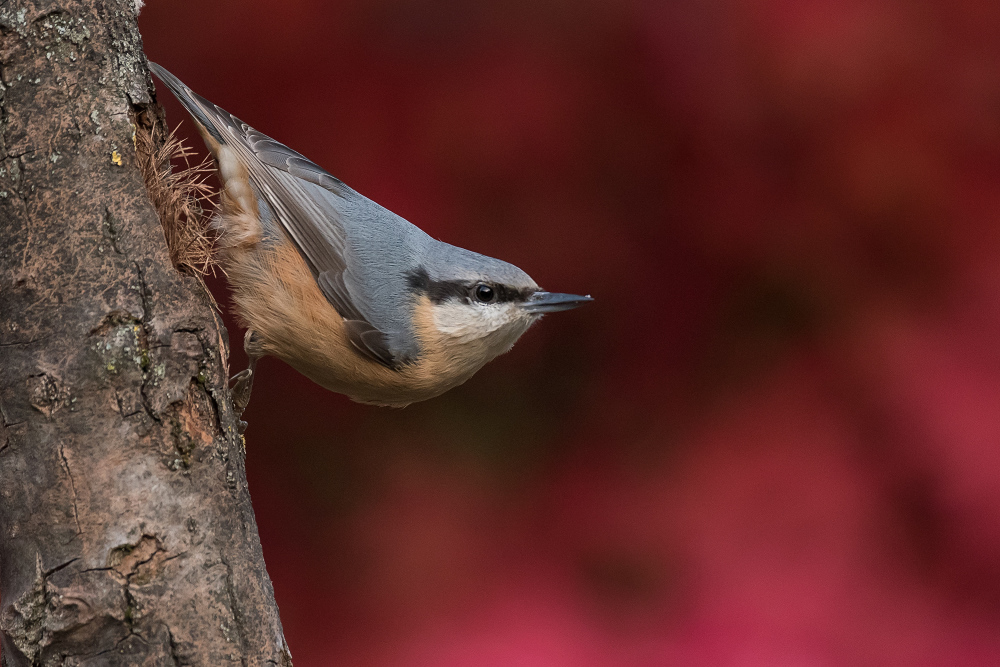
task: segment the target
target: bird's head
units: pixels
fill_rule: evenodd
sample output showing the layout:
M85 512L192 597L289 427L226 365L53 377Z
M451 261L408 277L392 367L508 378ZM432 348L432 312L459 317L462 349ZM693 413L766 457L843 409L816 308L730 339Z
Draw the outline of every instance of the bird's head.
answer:
M544 314L574 308L593 299L589 296L545 292L522 270L511 264L452 246L440 245L445 247L409 275L410 288L418 297L418 309L423 309L422 318L432 326L439 344L445 348L456 350L455 356L472 354L482 364L510 349L522 334Z

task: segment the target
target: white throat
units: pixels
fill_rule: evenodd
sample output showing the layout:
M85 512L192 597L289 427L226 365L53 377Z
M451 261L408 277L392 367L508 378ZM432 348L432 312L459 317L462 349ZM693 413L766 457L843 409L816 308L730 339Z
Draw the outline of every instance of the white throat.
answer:
M470 343L478 340L489 339L489 347L495 350L494 354L499 354L508 350L533 322L534 318L527 314L515 303L486 304L472 303L450 300L433 306L433 316L434 324L439 333L450 338L456 343Z

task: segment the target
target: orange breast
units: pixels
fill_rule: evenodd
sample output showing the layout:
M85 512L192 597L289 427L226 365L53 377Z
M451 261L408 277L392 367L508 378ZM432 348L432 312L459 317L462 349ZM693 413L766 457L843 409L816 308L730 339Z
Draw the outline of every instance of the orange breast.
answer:
M399 406L433 397L465 381L486 362L475 357L474 351L449 346L433 325L430 301L425 297L414 299L412 317L420 351L417 361L398 370L392 370L359 353L347 338L341 316L325 298L301 255L288 239L264 242L257 204L251 190L246 168L235 159L235 154L224 147L211 146L219 164L223 189L220 199L222 213L217 222L221 232L222 262L234 292L233 299L242 324L256 331L261 340L260 349L263 353L277 357L322 386L361 402Z

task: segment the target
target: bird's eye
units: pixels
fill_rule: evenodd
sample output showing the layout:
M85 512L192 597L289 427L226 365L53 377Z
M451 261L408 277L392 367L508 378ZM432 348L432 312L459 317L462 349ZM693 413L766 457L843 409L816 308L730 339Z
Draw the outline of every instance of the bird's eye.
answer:
M495 290L487 284L478 284L474 290L474 294L477 301L484 303L491 303L495 298Z

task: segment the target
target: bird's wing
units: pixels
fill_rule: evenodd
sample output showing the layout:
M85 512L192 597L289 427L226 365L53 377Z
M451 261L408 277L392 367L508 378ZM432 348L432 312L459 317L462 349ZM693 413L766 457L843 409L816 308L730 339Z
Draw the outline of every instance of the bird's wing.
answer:
M339 212L328 197L317 197L309 192L305 183L311 183L338 197L354 194L346 185L297 152L257 131L193 91L162 67L151 62L150 67L169 88L197 122L218 142L235 150L248 172L256 193L267 202L286 233L309 266L322 293L345 321L345 329L351 342L360 353L390 368L399 368L407 356L403 350L393 349L391 332L376 327L363 313L345 280L349 268L345 252L347 241L346 229ZM354 292L364 287L362 282L353 279Z

